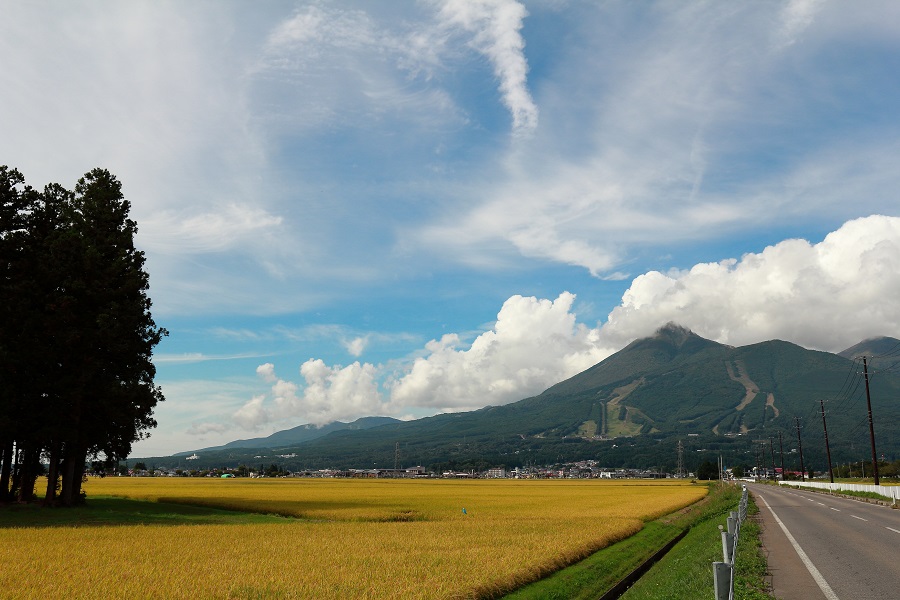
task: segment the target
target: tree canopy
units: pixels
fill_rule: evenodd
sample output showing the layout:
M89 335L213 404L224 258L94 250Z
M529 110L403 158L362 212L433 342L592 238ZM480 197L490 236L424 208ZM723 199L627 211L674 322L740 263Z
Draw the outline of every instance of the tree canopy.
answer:
M130 204L123 196L120 181L106 170L94 169L78 180L73 192L53 183L38 191L27 185L19 171L0 165L0 453L0 500L30 500L38 472L47 464L48 484L45 498L48 503L75 504L81 499L81 483L87 458L123 459L131 452L131 444L156 425L152 409L165 398L154 380L153 349L168 332L157 326L152 318L144 253L134 248L137 224L129 218Z

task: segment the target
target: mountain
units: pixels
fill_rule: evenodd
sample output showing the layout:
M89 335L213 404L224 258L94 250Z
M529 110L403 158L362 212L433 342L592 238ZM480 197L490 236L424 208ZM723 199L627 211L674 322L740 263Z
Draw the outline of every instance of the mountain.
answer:
M360 430L400 422L392 417L363 417L351 423L337 421L321 426L306 424L289 429L280 431L264 438L255 438L233 441L221 446L205 448L199 450L179 453L174 456L185 456L201 452L212 452L236 449L268 449L301 444L340 430Z
M864 392L857 363L845 356L810 350L779 339L735 348L703 338L671 322L648 338L639 339L603 361L533 397L506 405L403 422L396 421L365 429L340 429L310 440L270 446L272 455L288 469L393 467L400 449L400 464L452 468L526 465L594 459L610 466L675 468L677 441L684 441L687 464L722 453L728 461L752 462L760 451L768 457L780 438L789 456L796 447L798 418L808 464L825 463L820 402L826 401L829 437L835 462L867 458L868 438ZM900 377L885 369L871 383L879 451L890 459L900 453ZM233 448L202 453L194 465L224 466L250 463L255 455Z
M875 337L863 341L843 351L838 353L838 355L852 360L864 356L871 357L884 357L889 356L896 357L900 356L900 340L890 337Z

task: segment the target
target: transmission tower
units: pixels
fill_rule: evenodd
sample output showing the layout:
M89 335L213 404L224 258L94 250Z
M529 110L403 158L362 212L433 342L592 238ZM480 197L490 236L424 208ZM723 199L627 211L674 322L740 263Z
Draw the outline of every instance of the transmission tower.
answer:
M683 444L680 439L677 444L677 459L676 478L685 478L686 474L684 464L684 449Z
M398 475L400 458L400 443L396 441L395 448L395 452L394 473L396 477Z

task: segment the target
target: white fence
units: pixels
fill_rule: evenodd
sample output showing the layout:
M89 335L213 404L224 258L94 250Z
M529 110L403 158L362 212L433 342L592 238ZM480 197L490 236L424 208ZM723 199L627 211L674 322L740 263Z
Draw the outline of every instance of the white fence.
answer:
M778 481L782 485L801 487L807 487L837 491L873 492L891 499L897 504L900 499L900 486L871 485L846 483L837 483L790 481Z

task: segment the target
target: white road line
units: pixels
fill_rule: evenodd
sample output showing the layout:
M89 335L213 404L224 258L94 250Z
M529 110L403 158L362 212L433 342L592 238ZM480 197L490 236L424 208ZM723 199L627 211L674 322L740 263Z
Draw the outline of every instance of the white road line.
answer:
M802 549L784 524L777 515L771 508L764 495L759 495L777 523L780 527L815 581L828 600L839 600L838 596L836 595L827 582Z
M896 533L900 534L900 530L895 529L890 527L886 527L886 529L890 530Z
M832 507L828 507L832 510L835 511L840 512L840 509L839 509Z
M868 521L868 520L861 517L855 516L857 515L850 515L851 517L864 521Z
M825 504L820 502L818 502L816 503L822 506L825 506Z

